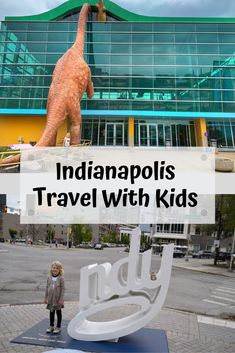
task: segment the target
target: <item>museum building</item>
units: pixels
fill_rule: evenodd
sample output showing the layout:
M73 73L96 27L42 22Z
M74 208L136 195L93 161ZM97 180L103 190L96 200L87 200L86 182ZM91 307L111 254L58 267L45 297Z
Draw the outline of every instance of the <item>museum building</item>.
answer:
M21 17L6 17L1 25L0 56L0 146L21 142L34 143L39 140L45 125L47 96L55 63L74 42L77 28L77 22L80 9L86 1L92 6L92 12L87 22L85 49L85 59L91 69L95 90L94 98L88 99L85 94L81 103L83 120L82 127L82 139L91 141L94 146L205 146L210 143L224 149L235 149L235 82L235 18L197 18L153 17L134 14L109 1L104 1L107 17L105 22L97 22L96 0L70 0L43 14ZM65 123L60 129L57 139L57 145L61 144L69 126Z

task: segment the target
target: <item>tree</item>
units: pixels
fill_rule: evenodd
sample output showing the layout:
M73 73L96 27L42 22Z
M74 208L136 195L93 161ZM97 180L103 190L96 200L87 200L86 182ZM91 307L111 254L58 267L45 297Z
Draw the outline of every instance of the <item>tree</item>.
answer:
M203 234L210 235L214 232L218 233L217 234L217 240L228 237L232 236L235 228L235 195L216 195L215 202L215 224L207 225L201 225L201 231ZM214 265L217 265L219 251L219 247L216 247L214 261Z
M223 213L224 215L224 230L226 235L230 235L234 233L233 232L235 228L235 195L224 195Z
M73 224L71 227L71 236L75 245L76 245L83 242L87 242L91 241L92 237L92 234L91 229L82 224Z
M145 249L149 249L150 247L150 238L146 235L142 234L141 237L141 247Z
M102 238L102 242L106 243L110 243L111 241L110 242L111 238L110 235L107 233L103 235Z
M71 227L71 231L70 235L73 240L74 244L76 245L82 242L83 241L83 237L82 233L83 233L82 227L83 229L83 225L79 224L73 224Z
M217 232L217 240L220 241L221 233L222 233L223 221L223 211L224 199L224 195L219 195L216 200L216 214ZM214 265L217 265L217 263L219 255L219 246L217 246L215 250Z
M83 232L83 241L86 242L90 242L92 239L92 233L91 229L85 226Z
M112 230L110 233L110 242L113 243L117 243L119 242L118 237L119 234L117 230Z
M15 236L17 235L17 230L12 228L9 228L9 233L12 240L15 240Z
M49 226L47 230L48 239L50 243L54 240L55 233L55 229L50 226Z
M118 237L118 231L114 230L113 230L109 232L108 232L102 236L102 241L105 243L117 243L119 242Z
M127 234L122 234L121 237L121 243L127 245L131 244L130 243L129 235Z
M39 237L39 236L45 240L46 241L50 241L50 238L48 234L48 229L50 228L53 229L51 225L49 228L44 225L42 224L36 225L38 224L27 224L23 229L23 233L24 233L28 240L30 240L34 243ZM50 229L49 232L50 234ZM53 241L53 236L52 239Z

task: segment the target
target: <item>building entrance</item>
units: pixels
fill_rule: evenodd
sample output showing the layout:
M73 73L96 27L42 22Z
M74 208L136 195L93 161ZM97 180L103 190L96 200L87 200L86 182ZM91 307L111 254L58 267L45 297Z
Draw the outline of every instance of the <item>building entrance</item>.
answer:
M110 146L124 146L124 124L122 123L115 123L107 122L105 128L105 145Z
M139 145L142 146L192 146L192 143L190 125L186 124L178 123L171 124L167 123L163 123L139 123L138 135Z

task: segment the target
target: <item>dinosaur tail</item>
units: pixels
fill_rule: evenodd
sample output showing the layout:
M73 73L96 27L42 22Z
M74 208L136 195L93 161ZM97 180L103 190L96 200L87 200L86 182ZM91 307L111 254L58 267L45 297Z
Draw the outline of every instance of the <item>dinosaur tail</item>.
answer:
M82 6L82 8L79 15L78 26L76 38L74 45L81 55L84 55L84 51L85 33L86 21L88 14L90 10L90 5L86 3Z
M20 160L20 154L18 154L18 155L6 157L6 158L0 160L0 167L2 164L6 165L4 164L14 165L12 164L17 164Z

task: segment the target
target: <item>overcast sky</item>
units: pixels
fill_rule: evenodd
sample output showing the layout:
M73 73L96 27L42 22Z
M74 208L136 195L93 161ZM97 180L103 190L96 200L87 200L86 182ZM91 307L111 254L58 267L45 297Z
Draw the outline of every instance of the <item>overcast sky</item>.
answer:
M127 9L134 12L146 15L159 16L171 16L218 17L235 17L235 0L147 0L114 0L114 2ZM0 20L4 19L5 16L31 15L47 11L66 1L64 0L0 0Z

